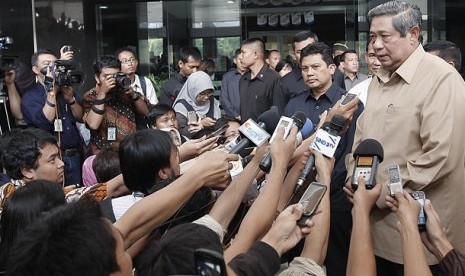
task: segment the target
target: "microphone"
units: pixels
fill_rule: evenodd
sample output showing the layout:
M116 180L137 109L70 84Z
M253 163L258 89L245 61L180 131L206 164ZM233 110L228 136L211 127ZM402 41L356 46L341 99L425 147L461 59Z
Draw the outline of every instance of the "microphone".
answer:
M355 191L358 187L358 178L361 176L365 181L366 189L371 189L375 186L376 182L376 176L379 163L383 162L384 155L384 151L382 146L377 140L373 139L366 139L361 142L353 153L353 157L355 158L355 165L352 177L352 187Z
M316 136L310 147L315 150L320 152L328 157L332 158L333 157L338 144L340 140L339 132L341 131L344 125L345 119L342 115L336 114L332 119L330 123L324 123L321 129L317 130ZM294 196L299 191L303 184L306 180L312 169L316 158L311 154L308 160L300 175L293 192Z
M310 119L308 119L304 112L298 111L290 118L282 116L278 125L282 125L285 129L284 138L285 140L289 134L291 128L293 123L296 127L300 130L296 138L296 142L297 146L305 139L311 135L313 128L313 124ZM259 166L261 170L267 173L271 170L272 161L270 152L268 152L263 158ZM270 139L270 143L272 143L278 131L278 127L274 131L272 138Z
M280 117L278 113L272 110L268 110L261 114L257 119L258 123L249 118L244 124L240 126L239 131L245 137L238 142L228 153L236 154L240 152L244 149L248 147L252 144L259 146L265 142L270 137L269 133L272 133L275 129L279 121Z

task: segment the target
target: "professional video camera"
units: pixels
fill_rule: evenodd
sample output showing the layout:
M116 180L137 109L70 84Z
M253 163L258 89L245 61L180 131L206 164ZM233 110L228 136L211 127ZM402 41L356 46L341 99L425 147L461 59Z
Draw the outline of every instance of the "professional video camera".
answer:
M1 51L8 49L9 46L13 44L14 40L10 37L0 37L0 80L4 78L6 72L17 69L19 66L19 57L15 56L5 56L1 55Z
M84 72L75 70L75 62L72 60L55 60L47 67L42 68L41 73L46 76L49 69L50 71L51 77L46 77L45 84L51 86L53 82L59 86L79 86L83 84L84 80Z
M0 37L0 115L1 113L0 120L0 136L6 131L11 130L11 124L15 122L10 115L8 104L7 105L8 100L7 93L4 89L4 82L3 82L6 72L16 69L19 65L19 57L6 57L2 55L3 50L8 49L8 46L13 44L13 39L10 37Z

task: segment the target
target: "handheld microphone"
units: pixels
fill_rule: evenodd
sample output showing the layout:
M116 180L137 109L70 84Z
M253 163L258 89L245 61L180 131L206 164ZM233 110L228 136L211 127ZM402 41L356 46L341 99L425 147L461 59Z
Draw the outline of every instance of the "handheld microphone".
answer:
M331 158L333 157L336 149L340 140L339 132L341 131L344 125L345 119L342 115L336 114L332 119L330 123L323 124L322 129L317 130L316 136L312 144L311 143L311 148L314 149ZM303 184L306 180L312 169L316 158L311 154L304 168L301 173L294 189L294 196L299 191Z
M252 144L254 144L258 146L264 143L271 136L268 134L273 132L277 125L280 117L278 113L271 110L266 111L257 118L258 123L257 123L251 119L247 120L239 129L240 134L246 136L238 142L228 153L237 154Z
M365 181L366 189L372 189L376 183L376 176L379 163L383 162L384 155L384 151L382 146L377 140L373 139L366 139L361 142L353 153L353 157L355 158L355 165L352 177L352 187L355 191L358 187L358 178L361 176Z
M296 138L296 142L298 146L300 143L311 135L313 128L313 124L310 119L308 119L304 112L298 111L290 118L282 116L278 125L282 125L285 129L284 139L286 139L289 134L291 128L293 123L296 127L300 130ZM268 152L263 158L259 166L261 170L267 173L271 170L272 161L270 152ZM277 126L270 141L270 144L274 139L278 130ZM292 120L292 124L288 123Z

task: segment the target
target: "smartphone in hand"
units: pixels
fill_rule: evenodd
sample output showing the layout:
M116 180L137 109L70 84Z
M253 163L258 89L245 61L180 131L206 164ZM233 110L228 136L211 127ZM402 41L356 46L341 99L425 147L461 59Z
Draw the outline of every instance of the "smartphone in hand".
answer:
M302 226L306 226L306 220L311 218L316 210L324 195L327 189L327 186L317 182L312 182L304 193L299 201L299 203L303 205L304 211L302 216L297 223L298 225Z

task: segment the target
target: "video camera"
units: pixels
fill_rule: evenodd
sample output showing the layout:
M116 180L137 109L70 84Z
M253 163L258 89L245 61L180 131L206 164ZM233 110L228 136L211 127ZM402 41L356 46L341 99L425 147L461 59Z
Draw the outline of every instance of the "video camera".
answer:
M17 56L4 56L0 54L0 80L4 78L7 71L16 70L19 66L19 57ZM4 50L8 49L9 46L13 44L14 40L10 37L0 37L0 53Z
M46 77L45 84L52 86L53 82L59 86L79 86L83 84L85 76L82 71L75 70L75 62L72 60L55 60L47 67L42 68L41 73L46 76L49 69L50 71L51 77Z

